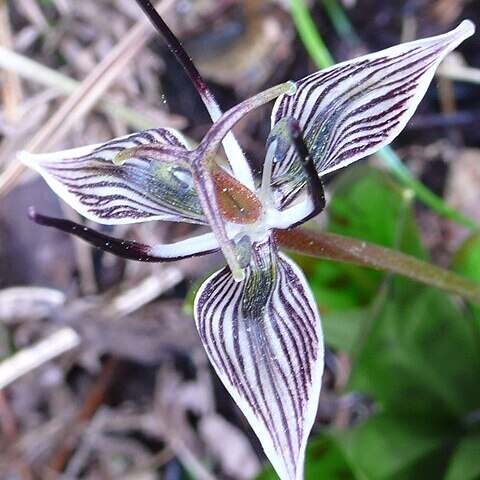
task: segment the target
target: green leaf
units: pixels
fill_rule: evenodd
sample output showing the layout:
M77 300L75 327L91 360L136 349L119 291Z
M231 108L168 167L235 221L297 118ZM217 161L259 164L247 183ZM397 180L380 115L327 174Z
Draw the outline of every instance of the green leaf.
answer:
M422 258L426 256L420 241L412 209L412 197L408 190L402 189L384 172L363 164L349 169L348 173L339 177L334 185L334 194L329 204L328 211L329 218L328 231L358 238L387 247L395 247L404 252Z
M344 432L338 437L348 454L348 458L368 479L405 480L423 478L443 478L455 446L479 424L472 412L478 412L480 400L480 341L477 328L471 316L441 291L421 285L401 277L391 278L372 307L368 335L358 342L356 356L348 389L372 396L380 413L355 430ZM463 467L453 464L454 473Z
M479 459L480 447L480 433L466 437L460 442L454 451L444 480L478 480L480 477L480 463Z
M409 415L426 416L432 420L447 421L457 419L480 405L480 344L478 334L470 316L441 291L398 277L393 280L377 312L373 312L372 321L373 325L364 343L359 350L351 380L351 387L369 394L393 411Z
M428 421L412 422L406 418L402 418L387 414L380 414L361 426L354 429L336 434L336 438L343 447L345 454L358 473L359 477L371 480L412 480L441 478L442 462L433 463L427 462L427 472L422 473L424 469L423 462L427 459L434 459L445 439L442 432L430 425Z
M326 344L333 348L349 352L354 351L356 343L360 335L367 316L370 310L366 308L353 308L344 310L334 310L322 315L322 321Z
M342 451L335 440L326 435L323 435L310 442L307 448L305 466L305 480L317 480L321 479L328 480L354 480L357 478L347 461ZM267 467L256 480L277 480L278 477L271 467Z
M480 234L476 234L469 237L458 250L453 257L452 262L452 270L476 282L480 283ZM480 307L476 305L472 305L472 311L480 329Z
M414 219L410 197L385 173L363 164L354 168L337 178L332 187L333 194L329 204L328 212L329 216L328 229L330 231L365 240L388 247L395 247L407 253L423 258L425 254L420 242ZM377 295L385 275L384 273L365 268L328 261L314 261L300 257L296 257L306 274L320 309L324 325L327 344L350 351L363 325L361 312L354 314L354 310L367 307Z
M383 273L351 265L340 264L326 260L317 260L312 265L310 270L307 274L310 281L310 285L318 303L320 310L323 314L327 314L331 311L339 311L368 305L377 292Z

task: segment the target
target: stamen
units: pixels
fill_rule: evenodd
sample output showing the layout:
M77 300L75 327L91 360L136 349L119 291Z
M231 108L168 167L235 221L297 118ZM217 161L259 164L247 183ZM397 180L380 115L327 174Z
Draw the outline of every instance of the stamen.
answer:
M325 199L323 186L315 165L314 158L310 153L302 134L300 126L297 120L292 117L284 117L276 123L272 129L266 144L276 145L274 153L276 162L282 161L291 147L295 148L297 155L295 159L299 161L305 174L309 195L308 200L295 205L286 210L282 211L282 220L287 220L288 228L293 228L305 222L320 213L325 208ZM289 224L287 218L300 218L299 220ZM278 229L284 222L278 223L278 217L275 223ZM306 203L310 203L309 207Z
M288 91L285 94L289 96L294 96L297 91L298 88L296 82L290 80L286 82L290 87Z
M272 142L276 141L275 162L280 162L284 160L288 151L292 145L292 138L291 127L292 117L284 117L275 124L271 130L267 140L267 145L271 144Z
M240 265L243 270L248 267L250 263L252 252L252 243L250 237L247 235L239 234L234 240L235 245L237 253L237 258Z
M117 166L123 166L126 162L131 156L130 152L128 150L121 152L120 152L113 157L112 159L112 163Z

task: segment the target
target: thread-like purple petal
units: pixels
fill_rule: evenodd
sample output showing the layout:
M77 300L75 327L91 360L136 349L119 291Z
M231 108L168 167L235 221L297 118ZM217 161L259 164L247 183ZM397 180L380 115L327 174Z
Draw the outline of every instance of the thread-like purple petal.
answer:
M278 254L271 238L264 242L253 244L252 258L244 281L236 283L227 267L211 276L202 286L197 295L194 308L196 324L209 357L218 375L250 423L261 442L266 454L282 480L298 480L302 478L305 447L316 413L323 369L323 340L318 311L304 276L296 264L282 254Z
M403 44L372 54L339 64L306 77L296 83L297 89L293 96L284 95L277 100L272 113L272 127L283 118L292 117L298 120L320 176L336 170L373 153L393 140L405 126L423 97L441 60L464 40L474 33L474 24L465 20L454 30L442 35ZM285 158L274 165L273 177L281 206L289 205L305 187L305 177L299 164L295 159L295 151L290 147Z
M51 227L76 236L90 244L102 250L113 254L122 258L143 262L168 262L180 260L186 258L212 253L219 249L218 243L212 233L202 235L182 240L172 244L163 244L149 245L134 241L113 237L72 221L65 219L51 217L37 213L32 206L29 212L29 217L35 222L40 225Z
M205 223L205 218L196 193L192 176L185 159L188 152L185 141L179 133L170 129L151 129L112 140L104 144L88 146L56 153L36 155L21 151L18 156L25 163L39 172L55 192L72 207L85 217L102 224L120 224L156 220L185 221L195 223Z

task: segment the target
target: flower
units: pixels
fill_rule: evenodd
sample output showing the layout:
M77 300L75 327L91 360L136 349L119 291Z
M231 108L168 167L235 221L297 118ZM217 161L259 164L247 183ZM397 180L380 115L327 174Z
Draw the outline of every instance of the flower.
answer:
M136 133L101 144L50 154L34 155L22 152L18 155L26 164L38 171L57 194L83 216L98 223L114 225L155 220L181 221L209 225L211 233L167 245L147 245L111 237L69 221L41 215L32 210L31 216L36 222L72 233L105 250L123 257L143 261L168 261L222 250L228 265L208 278L197 292L194 308L195 323L212 365L259 438L268 457L282 480L303 478L303 461L308 435L315 419L323 369L323 338L318 310L306 279L297 265L277 249L274 230L294 228L320 212L325 205L320 177L373 153L393 140L409 120L423 96L440 61L475 30L472 22L464 21L454 30L443 35L408 43L337 65L299 80L279 85L250 98L222 115L205 86L198 88L215 122L198 147L192 150L181 134L171 129L159 128ZM276 98L271 119L272 127L261 179L255 177L244 155L230 132L234 125L248 113ZM222 166L217 162L217 151L223 141L230 165Z

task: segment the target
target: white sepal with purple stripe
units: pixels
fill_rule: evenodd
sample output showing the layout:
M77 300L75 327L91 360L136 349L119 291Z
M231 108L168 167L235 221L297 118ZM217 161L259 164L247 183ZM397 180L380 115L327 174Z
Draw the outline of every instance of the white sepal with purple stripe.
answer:
M292 96L284 95L278 98L272 112L272 127L282 119L293 117L298 121L318 172L322 175L343 167L373 153L392 141L406 125L423 97L441 60L464 40L474 33L474 24L466 19L456 29L442 35L398 45L391 48L342 63L308 76L296 82L297 92ZM279 196L278 201L281 206L289 205L297 196L305 184L303 173L295 159L295 151L290 147L285 157L274 165L273 178Z
M185 221L195 223L205 223L205 218L196 193L191 173L185 160L189 152L186 142L181 134L171 129L151 129L115 139L103 144L93 145L65 151L38 155L22 152L17 155L23 162L40 173L54 191L74 209L87 218L102 224L124 224L154 220Z
M212 275L201 287L196 297L194 310L197 327L208 355L218 375L248 420L261 442L266 454L282 480L297 480L303 478L303 466L306 443L316 415L323 371L323 338L318 310L303 273L295 263L277 251L272 238L253 245L250 265L242 282L235 282L230 271L227 267Z

